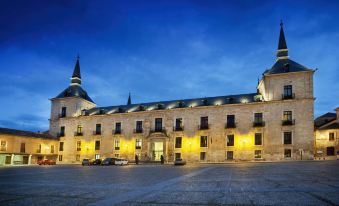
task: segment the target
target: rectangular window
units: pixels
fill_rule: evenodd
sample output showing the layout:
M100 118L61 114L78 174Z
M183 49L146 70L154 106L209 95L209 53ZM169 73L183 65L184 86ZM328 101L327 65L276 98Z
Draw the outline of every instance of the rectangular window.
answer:
M60 142L59 145L59 151L64 151L64 142Z
M226 155L227 160L233 160L234 159L233 154L234 156L234 152L232 151L228 151L227 150Z
M284 152L284 157L287 158L291 158L291 149L285 149Z
M98 140L96 141L95 142L95 150L100 150L100 141Z
M62 161L63 157L64 156L60 155L58 157L59 161Z
M208 116L204 116L206 117L201 117L200 124L200 129L208 129Z
M119 158L120 155L118 154L114 154L115 159L116 158Z
M142 139L136 139L136 149L141 149L142 145Z
M59 136L61 137L65 136L65 126L61 126L60 128L60 132Z
M121 122L116 122L115 127L115 134L121 134L122 129L121 126Z
M101 133L101 124L96 124L96 127L95 134L100 135Z
M176 118L175 125L175 131L179 131L183 130L182 118Z
M142 121L136 121L136 133L142 133L143 129Z
M7 142L5 141L1 141L0 151L6 151L7 149Z
M206 160L206 152L200 152L200 160L202 161Z
M283 98L286 99L292 99L293 97L292 89L292 85L285 85L284 87L284 91Z
M255 133L255 145L262 145L262 133Z
M326 151L327 156L334 156L335 154L335 148L333 147L328 147L327 146Z
M175 153L175 159L181 159L181 153Z
M51 145L50 149L50 153L53 154L54 152L54 148L55 150L54 145Z
M227 136L227 146L234 146L234 135L232 134L228 135Z
M77 133L78 135L82 135L83 126L82 125L78 125L77 128Z
M25 153L25 143L21 143L20 148L20 153Z
M66 107L62 107L61 113L61 117L66 117L66 112L67 108Z
M208 145L208 137L206 136L201 136L200 139L200 147L207 147Z
M120 141L121 140L117 139L115 141L115 150L120 150Z
M81 151L81 141L77 141L77 151Z
M80 154L77 154L76 157L76 161L80 161Z
M283 120L288 121L292 121L292 111L284 111L283 114Z
M162 131L162 118L155 118L155 131Z
M100 154L95 154L95 159L100 159Z
M176 137L175 142L175 148L181 148L182 146L182 137Z
M254 113L254 121L255 123L259 123L263 122L263 114L261 113Z
M227 128L234 128L235 126L235 115L227 115L227 123L226 121Z
M255 150L254 154L255 152L254 157L255 158L262 158L262 150Z
M334 133L332 132L330 133L329 134L329 141L334 141L335 137L334 138Z
M37 153L41 153L41 144L38 144Z
M283 133L284 135L284 141L283 139L284 144L292 144L292 132L285 132Z

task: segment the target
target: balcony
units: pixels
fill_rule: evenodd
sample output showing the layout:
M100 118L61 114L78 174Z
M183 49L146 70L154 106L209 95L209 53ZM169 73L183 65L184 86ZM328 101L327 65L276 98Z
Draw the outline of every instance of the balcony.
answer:
M236 123L234 122L229 122L231 123L226 123L225 126L226 129L231 128L236 128Z
M74 136L83 136L83 132L74 132Z
M141 146L136 146L135 149L141 149Z
M134 129L134 133L143 133L143 129L141 128L137 128L139 129Z
M57 133L57 137L64 137L66 135L63 133Z
M152 133L163 132L167 131L165 129L165 127L157 127L152 129L151 130L150 132Z
M112 130L112 133L113 135L122 134L122 130L120 129L114 129L116 130Z
M93 135L101 135L101 131L93 131Z
M265 126L265 122L263 121L254 121L253 123L253 127L264 127Z
M209 124L200 124L202 125L198 125L198 130L208 130L210 126Z
M174 126L173 129L173 131L183 131L184 130L184 126Z
M293 119L289 120L282 120L282 126L294 125L295 124L295 120Z
M286 94L282 94L282 100L295 99L295 93L293 93L288 95Z

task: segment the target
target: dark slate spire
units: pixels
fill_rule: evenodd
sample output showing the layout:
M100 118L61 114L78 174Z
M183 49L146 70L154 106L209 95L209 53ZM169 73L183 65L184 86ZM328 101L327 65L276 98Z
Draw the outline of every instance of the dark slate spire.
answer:
M80 58L78 54L77 59L74 69L73 74L71 80L71 84L77 84L81 85L81 80L80 65L80 61L79 63Z
M131 105L132 104L131 100L131 96L129 92L128 102L127 100L127 105Z
M280 27L280 33L278 46L277 55L277 60L282 59L287 59L288 57L288 50L285 38L283 27L283 23L281 20Z

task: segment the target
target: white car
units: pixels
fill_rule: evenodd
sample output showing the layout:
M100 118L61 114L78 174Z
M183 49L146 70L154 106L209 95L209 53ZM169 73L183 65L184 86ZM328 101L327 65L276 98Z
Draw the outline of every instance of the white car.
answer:
M121 165L119 166L128 165L128 160L124 159L116 159L115 161L115 165Z

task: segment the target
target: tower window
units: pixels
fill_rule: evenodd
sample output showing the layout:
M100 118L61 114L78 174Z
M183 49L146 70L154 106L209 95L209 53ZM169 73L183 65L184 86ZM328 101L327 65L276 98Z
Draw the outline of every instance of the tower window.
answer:
M284 88L283 99L293 99L294 97L292 90L292 85L285 85Z
M67 108L66 107L62 107L60 118L61 116L61 118L66 117L66 112Z
M292 144L292 132L285 132L283 133L284 139L283 140L284 144Z

